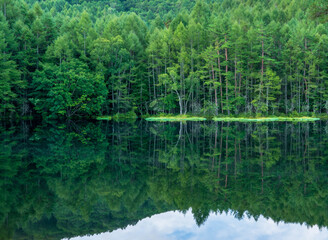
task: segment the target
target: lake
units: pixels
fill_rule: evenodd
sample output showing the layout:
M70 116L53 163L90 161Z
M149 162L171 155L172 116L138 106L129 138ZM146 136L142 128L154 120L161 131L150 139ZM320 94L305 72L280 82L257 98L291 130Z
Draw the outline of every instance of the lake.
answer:
M274 122L264 123L232 123L210 122L165 123L141 121L131 122L60 122L40 123L29 121L23 121L18 123L0 122L0 239L72 239L76 240L127 239L328 239L328 125L325 121L297 123Z

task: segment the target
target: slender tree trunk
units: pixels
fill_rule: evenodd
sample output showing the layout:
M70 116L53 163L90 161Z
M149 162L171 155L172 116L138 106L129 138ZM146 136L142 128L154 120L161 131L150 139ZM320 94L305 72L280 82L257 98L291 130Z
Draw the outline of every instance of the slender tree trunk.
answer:
M287 83L288 85L287 80L287 76L285 76L285 113L287 114L288 107L287 102Z
M183 106L182 99L180 95L180 94L177 93L179 101L180 113L181 116L183 113Z
M296 70L297 74L298 88L298 112L302 111L300 110L301 106L300 100L301 88L301 84L299 78L299 74L298 69Z
M228 83L229 85L228 80L228 51L226 46L225 50L225 54L226 66L226 103L228 114L229 116L230 114L229 98L228 95ZM227 37L225 34L225 44L227 41Z
M292 81L290 81L290 99L291 109L293 109L293 98L294 98L292 85ZM291 77L292 73L292 61L290 57L290 65L289 74ZM287 83L288 85L288 82Z
M222 148L223 136L222 138L223 134L223 123L221 124L220 139L220 153L219 157L218 170L218 185L220 182L220 174L221 166L222 152Z
M309 106L308 91L308 83L306 77L306 63L304 60L304 65L303 76L305 88L305 99L307 106L307 111L309 111ZM307 48L307 41L306 37L304 41L305 52L306 54Z
M217 124L218 124L216 121L215 126L216 126L215 130L216 128L215 135L214 148L213 152L212 165L212 172L214 169L216 156L217 148L216 150L217 146L217 137L218 133Z
M261 64L261 77L260 81L259 94L259 101L261 105L262 103L262 96L261 98L262 92L263 81L264 73L264 45L263 36L262 34L262 39L261 43L262 47L262 53L261 57L262 55Z
M239 84L238 95L240 98L241 90L241 85L242 79L242 75L243 74L239 73Z
M228 154L229 156L228 147L228 131L229 123L227 124L226 137L226 146L225 151L226 149L225 153L226 152L225 156L226 160L225 158L226 163L226 167L225 171L226 169L225 182L225 188L227 188L228 180Z
M195 72L194 71L194 60L192 54L193 50L192 52L193 48L193 42L191 39L190 44L190 51L191 67L191 73ZM191 95L192 99L191 103L191 110L193 114L194 112L194 91L193 89ZM193 78L191 74L191 82L193 82Z
M268 100L269 94L269 88L267 85L266 90L266 102L267 112L269 109L269 98Z
M236 142L237 144L236 140L236 136L235 138L234 145L234 175L236 180L237 170L237 147Z
M213 63L212 66L212 75L214 87L215 101L216 110L215 108L215 114L218 115L218 104L217 93L217 89L215 77Z
M156 87L155 89L156 85L155 87L156 83L155 76L154 61L154 56L152 56L152 68L153 82L153 96L155 100L156 98Z
M234 74L235 88L234 90L235 94L235 99L237 96L237 62L236 57L235 55L234 64Z
M218 61L217 59L218 63L219 73L220 89L220 98L221 112L223 115L223 99L222 84L221 68L220 55L220 54L219 50L217 51L218 55Z
M248 89L249 87L248 82L249 80L246 74L246 86L245 93L246 91L246 95L245 99L246 97L245 102L245 114L247 112L247 108L249 105L249 101L248 98L249 100L248 94L249 90Z

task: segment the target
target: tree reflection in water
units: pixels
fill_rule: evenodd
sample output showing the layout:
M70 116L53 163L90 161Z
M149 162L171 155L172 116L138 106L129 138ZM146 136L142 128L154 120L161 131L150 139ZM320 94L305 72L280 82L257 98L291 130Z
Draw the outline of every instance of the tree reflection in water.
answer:
M0 131L1 142L0 149L0 239L58 239L110 231L136 224L140 219L172 210L178 210L184 213L191 209L196 223L200 226L205 222L211 212L221 213L231 211L236 218L241 219L247 214L257 220L260 215L278 222L303 223L310 226L328 227L328 162L326 123L322 122L310 123L197 123L151 123L140 121L133 123L96 122L37 124L24 121L18 125L2 123Z

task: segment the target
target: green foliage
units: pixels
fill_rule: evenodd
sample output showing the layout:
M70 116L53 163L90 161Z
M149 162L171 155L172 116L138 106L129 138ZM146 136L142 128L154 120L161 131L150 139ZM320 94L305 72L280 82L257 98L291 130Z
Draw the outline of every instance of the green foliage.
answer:
M42 71L37 71L33 80L33 84L35 87L35 91L31 95L34 97L29 100L35 105L35 109L46 118L56 118L62 116L70 118L76 115L92 115L100 112L102 104L104 103L107 92L103 77L100 75L91 74L88 69L87 65L77 60L73 60L68 62L64 62L59 66L48 64L43 65Z
M317 1L316 0L311 9L311 14L314 19L316 19L316 18L324 22L327 22L328 20L328 6L326 2L327 1L321 0Z
M0 4L0 110L2 117L19 115L23 117L38 114L44 117L91 117L95 115L113 116L117 113L124 114L133 111L138 115L171 114L186 114L197 115L202 113L208 116L250 114L261 116L297 113L310 115L328 113L328 38L327 5L325 1L288 1L274 0L265 2L258 0L248 1L232 0L212 1L162 0L150 1L128 0L123 1L53 0L2 0ZM71 75L78 83L77 91L66 89ZM76 69L67 70L67 64ZM76 73L81 70L82 78Z
M14 49L10 49L10 45L13 44L12 39L12 34L9 28L8 24L5 20L4 16L0 12L0 114L5 114L6 111L14 112L17 105L17 103L22 100L19 97L20 90L26 86L24 81L20 80L20 73L14 60L12 60L12 56L11 52Z
M135 112L133 111L135 110L131 110L131 111L124 113L116 113L113 117L114 120L117 121L133 120L137 119L138 118Z

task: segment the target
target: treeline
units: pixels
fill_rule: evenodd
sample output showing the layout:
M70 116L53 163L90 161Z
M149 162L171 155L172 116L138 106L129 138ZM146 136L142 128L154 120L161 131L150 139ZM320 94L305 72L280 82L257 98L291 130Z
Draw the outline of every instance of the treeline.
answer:
M327 124L323 122L311 123L272 123L256 124L234 123L189 123L185 124L173 123L149 123L142 121L135 124L99 122L95 123L78 123L71 122L57 126L47 125L31 126L31 122L21 122L21 126L0 126L0 201L0 238L4 240L15 239L60 239L111 231L131 225L148 216L172 210L186 211L191 208L197 225L203 224L211 212L233 212L238 219L246 213L256 219L261 215L279 222L304 224L324 228L328 226L327 200L328 193L327 162L328 153L325 147L328 141Z
M1 0L0 9L0 110L1 116L26 116L38 114L45 118L76 117L90 117L96 115L112 115L116 113L135 112L139 115L169 113L213 115L222 114L267 114L326 113L328 109L327 87L328 61L328 26L326 20L324 1L282 0L265 1L243 0L203 1L166 1L165 8L159 10L162 5L144 1L122 1L120 7L112 1L44 1L40 2L32 1L28 4L21 0ZM151 16L144 13L153 8L155 12Z
M58 0L54 1L25 0L28 4L32 5L38 2L43 9L51 10L52 9L58 12L65 11L65 15L75 15L82 11L86 10L92 17L94 19L98 17L103 17L104 12L108 11L113 14L113 13L128 12L134 12L138 14L143 20L148 21L154 20L158 14L165 19L170 19L180 12L186 10L190 11L197 0L151 0L153 1L147 0L142 1L138 0ZM207 3L211 2L211 0L205 0Z

